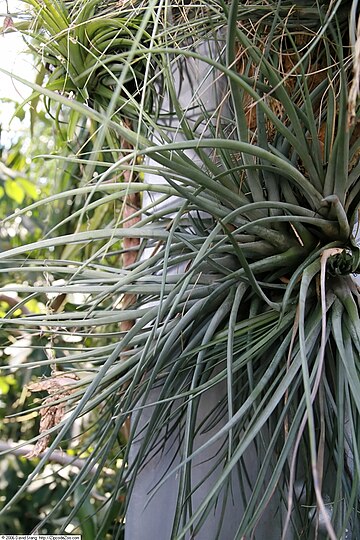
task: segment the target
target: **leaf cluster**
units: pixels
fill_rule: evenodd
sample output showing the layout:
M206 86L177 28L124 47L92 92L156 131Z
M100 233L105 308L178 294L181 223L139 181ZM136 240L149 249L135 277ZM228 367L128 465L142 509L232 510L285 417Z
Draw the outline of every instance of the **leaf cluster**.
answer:
M176 442L178 459L158 482L155 492L175 473L179 480L172 538L184 538L188 532L195 535L220 501L231 497L231 483L235 481L243 498L243 512L237 516L235 538L255 534L268 505L275 503L283 538L291 528L296 538L310 538L319 531L333 540L350 528L355 539L359 533L358 500L360 470L358 428L360 407L358 290L350 274L359 270L359 254L352 232L359 210L359 140L357 123L349 120L348 107L356 36L356 6L341 2L307 6L307 2L208 2L200 6L153 1L146 4L30 1L37 13L27 32L50 73L37 83L27 83L48 102L48 110L56 108L55 122L65 125L71 153L46 157L78 166L83 178L76 185L22 209L20 214L74 197L78 205L76 211L59 221L47 237L0 253L9 273L33 272L38 281L7 286L21 295L65 294L69 300L65 310L3 319L3 326L36 334L40 329L52 340L57 338L56 365L81 376L68 402L70 414L59 426L48 453L61 441L76 418L97 409L100 419L84 445L93 445L90 459L61 500L87 482L85 491L68 518L69 523L96 481L88 476L95 462L101 471L115 453L124 456L103 522L95 536L103 539L114 506L126 487L129 502L138 477L150 458ZM215 446L219 445L208 474L221 469L211 488L196 506L192 464ZM142 193L143 205L136 226L127 228L126 201L131 193ZM140 239L139 259L129 267L119 267L126 237ZM246 474L249 452L258 465L253 479ZM215 390L220 397L203 416L200 411ZM120 435L131 415L131 426L126 445ZM123 321L134 321L129 332L121 331ZM131 293L134 301L125 309L124 298ZM73 303L74 293L83 295L81 305ZM48 366L54 359L45 359L35 365ZM45 455L33 473L39 472L46 461ZM78 338L76 347L69 345L69 336ZM222 519L214 536L221 535ZM33 479L31 474L19 494Z

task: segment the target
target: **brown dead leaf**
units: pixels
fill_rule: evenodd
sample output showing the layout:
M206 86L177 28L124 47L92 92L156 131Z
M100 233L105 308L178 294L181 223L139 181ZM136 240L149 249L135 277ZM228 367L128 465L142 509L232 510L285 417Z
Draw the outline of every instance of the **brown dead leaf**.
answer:
M353 53L353 78L349 92L348 97L348 125L351 126L355 125L356 121L356 109L357 101L359 96L360 78L360 17L358 21L357 32L357 37L354 48Z
M13 20L11 16L6 16L4 19L3 26L1 32L3 34L5 34L6 30L11 29L15 27L14 24Z
M39 433L45 433L45 435L38 440L32 451L24 456L29 459L37 457L47 449L50 441L49 429L53 428L59 424L65 415L66 409L65 403L56 403L56 402L69 396L74 390L70 387L79 379L75 374L58 372L52 376L30 384L26 387L32 392L46 391L50 395L44 400L43 405L40 410L40 422Z

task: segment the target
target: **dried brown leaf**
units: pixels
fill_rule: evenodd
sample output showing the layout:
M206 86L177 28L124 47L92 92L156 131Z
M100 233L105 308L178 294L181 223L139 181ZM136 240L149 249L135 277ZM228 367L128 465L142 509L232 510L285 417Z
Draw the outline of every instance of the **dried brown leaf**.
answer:
M356 107L360 91L360 17L359 17L357 29L357 37L354 48L353 55L353 79L350 88L348 98L348 125L353 126L356 121Z
M35 446L30 453L25 456L30 459L38 456L44 452L48 447L50 440L49 430L59 424L65 415L66 405L63 403L54 403L57 401L67 397L72 393L71 385L79 379L75 374L66 374L59 372L53 375L53 376L28 385L28 389L32 392L48 391L49 396L44 401L40 411L40 422L39 433L45 433L45 435L38 440Z
M13 20L11 16L6 16L4 19L2 30L3 31L1 31L3 35L6 31L6 30L14 28L14 24Z

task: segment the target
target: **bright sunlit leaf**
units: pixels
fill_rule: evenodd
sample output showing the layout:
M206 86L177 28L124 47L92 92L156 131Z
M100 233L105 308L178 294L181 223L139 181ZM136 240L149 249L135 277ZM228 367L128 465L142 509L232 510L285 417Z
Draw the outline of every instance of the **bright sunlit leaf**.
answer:
M21 185L15 180L6 179L4 187L6 193L9 198L10 198L15 202L20 205L24 201L25 195L25 191Z

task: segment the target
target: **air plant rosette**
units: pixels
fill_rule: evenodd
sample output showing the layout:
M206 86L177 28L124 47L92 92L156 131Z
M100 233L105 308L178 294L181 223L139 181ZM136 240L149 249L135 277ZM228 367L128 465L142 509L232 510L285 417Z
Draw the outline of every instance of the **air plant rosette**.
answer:
M171 537L179 539L198 532L225 492L229 498L234 477L243 496L243 511L235 516L236 539L255 533L270 501L278 498L283 539L290 530L306 539L318 531L334 540L351 530L354 539L359 535L358 500L360 470L358 431L360 404L359 356L360 350L358 291L351 274L359 272L359 250L351 233L358 215L360 193L359 180L357 9L355 3L240 3L235 0L230 4L215 1L204 5L140 5L85 3L38 3L32 34L51 73L43 87L31 85L68 113L69 134L78 121L94 122L88 170L93 170L99 151L113 149L113 160L94 179L90 174L73 192L84 201L84 210L75 216L72 234L52 237L2 253L0 259L15 262L19 256L43 270L37 254L67 244L74 247L71 260L63 258L46 263L66 281L64 292L75 285L90 296L80 315L75 310L16 319L16 324L53 329L68 326L87 334L88 350L68 351L62 365L76 371L85 359L92 372L82 377L78 392L71 391L71 415L59 423L59 432L48 450L55 448L74 419L85 411L101 406L103 420L91 459L103 467L110 449L118 448L118 432L132 413L133 417L114 491L109 497L108 517L118 494L126 487L130 502L136 479L152 455L161 452L177 428L179 463L170 467L154 488L154 495L172 474L180 479ZM186 106L181 102L174 78L175 70L185 82L191 62L200 64L218 80L225 81L231 114L225 118L223 101L209 111L201 82ZM77 220L114 198L144 192L151 194L134 227L125 227L127 216L117 216L104 227L79 230ZM221 463L221 473L195 507L190 504L196 488L192 483L192 461L221 440L213 470ZM139 258L125 269L111 267L107 258L108 249L126 238L139 238ZM208 409L206 420L198 417L199 404L219 385L225 388L222 398ZM115 182L113 177L129 169L140 176L163 178L161 182ZM152 408L135 455L128 461L132 445L138 444L141 409ZM247 478L246 455L250 448L258 465L254 479ZM214 57L199 53L199 44L208 41L217 45ZM131 306L119 311L122 295L134 294ZM42 294L38 286L19 284L16 290ZM131 320L135 323L125 332L114 331L114 325ZM195 441L219 424L221 428L199 445ZM84 260L82 245L93 246L92 256ZM86 466L67 493L86 477ZM96 327L107 340L96 345ZM176 130L169 129L168 117L177 120ZM140 254L145 248L151 255L144 260ZM161 109L166 97L171 110ZM48 205L50 198L34 204ZM69 268L77 268L68 279Z

